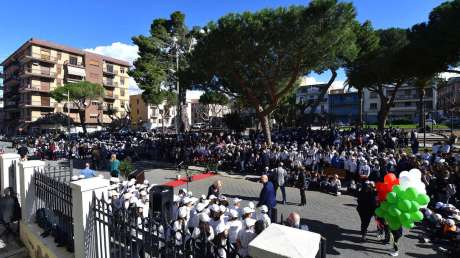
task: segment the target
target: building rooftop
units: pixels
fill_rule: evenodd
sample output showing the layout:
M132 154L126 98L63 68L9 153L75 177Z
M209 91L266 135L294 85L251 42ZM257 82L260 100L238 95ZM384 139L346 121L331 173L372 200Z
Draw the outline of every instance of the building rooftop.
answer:
M110 57L97 54L92 52L86 51L76 48L63 45L48 41L35 38L31 38L22 45L13 53L0 63L3 66L7 64L19 53L23 50L33 45L42 46L49 48L58 50L79 55L85 55L86 53L90 53L94 55L100 56L104 61L120 65L129 67L130 63L126 61L117 59Z

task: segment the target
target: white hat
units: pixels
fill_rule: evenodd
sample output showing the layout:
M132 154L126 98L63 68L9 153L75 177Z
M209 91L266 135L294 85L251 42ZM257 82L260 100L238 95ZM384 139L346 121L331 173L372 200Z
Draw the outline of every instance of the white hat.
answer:
M80 178L79 177L75 175L76 176L72 176L71 179L71 181L76 181Z
M180 201L180 197L178 195L174 195L173 198L173 202L179 202Z
M130 187L134 185L135 183L135 181L130 180L127 185L129 186L127 187Z
M248 207L249 207L254 210L255 209L255 205L252 201L248 203Z
M219 212L220 211L220 207L216 204L212 204L214 205L211 205L210 209L215 212Z
M120 181L120 179L116 177L111 177L110 180L110 182L115 183L119 183Z
M230 212L230 217L233 218L238 218L239 216L239 214L237 210L233 209L231 209Z
M241 199L240 199L236 197L236 198L233 199L233 203L236 204L241 202Z
M216 199L218 198L214 195L210 195L209 198L211 200Z
M178 214L179 218L185 218L187 215L187 208L183 206L184 207L180 207L178 211Z
M442 208L444 205L445 204L441 202L437 202L435 205L435 208L438 209Z
M201 195L201 199L204 200L206 200L206 198L207 200L206 195Z
M148 180L144 180L143 184L148 185L149 183L149 181Z
M246 227L251 227L255 225L256 220L251 218L247 218L244 220Z
M205 209L206 205L203 203L198 203L195 207L195 209L199 212L203 211Z
M141 200L137 200L136 205L135 203L136 207L141 208L145 207L144 206L144 204Z
M224 205L220 205L219 208L220 208L220 212L225 213L227 209Z
M193 194L190 190L187 194L188 197L192 197L193 195Z
M217 225L216 230L217 234L219 234L223 232L227 229L226 225L223 223L221 223Z
M144 190L140 192L140 195L143 196L147 196L147 192Z
M188 197L184 197L182 201L183 204L187 204L192 202L190 198Z
M244 206L243 211L244 214L253 213L254 211L255 210L249 207L245 207Z
M200 221L203 222L209 222L210 220L210 219L209 215L203 212L204 213L200 213L199 218Z
M259 208L261 212L267 213L268 211L268 207L265 205L263 205Z
M86 177L83 175L79 175L79 179L84 179Z
M132 194L128 192L129 193L125 193L123 196L125 200L129 200L132 196Z
M132 196L129 201L131 203L135 203L140 200L136 197L134 196Z
M455 221L451 219L447 219L447 224L450 226L454 226L455 225Z

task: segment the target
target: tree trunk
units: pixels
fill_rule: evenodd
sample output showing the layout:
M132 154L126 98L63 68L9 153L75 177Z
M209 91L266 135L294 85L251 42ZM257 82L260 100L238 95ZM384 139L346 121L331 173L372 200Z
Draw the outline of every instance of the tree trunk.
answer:
M426 128L425 123L425 111L424 98L426 94L426 90L424 88L420 88L422 89L419 89L419 127L423 129L425 131Z
M390 108L390 105L384 101L383 102L382 100L380 109L378 113L378 129L382 132L385 128L389 112Z
M363 118L363 89L361 88L359 88L358 91L359 104L358 115L358 126L362 128L364 123Z
M82 127L83 131L83 133L86 135L87 134L86 123L85 124L86 120L85 118L86 112L87 111L83 109L80 109L79 112L80 123Z
M257 112L262 128L262 129L266 138L266 142L270 147L272 143L271 138L271 131L269 121L269 117L268 115L264 115L258 112L258 114Z

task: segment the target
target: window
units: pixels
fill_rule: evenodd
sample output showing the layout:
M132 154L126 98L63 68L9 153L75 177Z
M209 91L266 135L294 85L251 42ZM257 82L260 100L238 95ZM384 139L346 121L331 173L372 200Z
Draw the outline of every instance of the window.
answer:
M124 85L125 81L123 77L121 78L120 79L120 84L123 85Z
M410 102L405 102L405 107L411 107L412 105L412 103Z
M410 89L403 91L406 93L404 94L408 96L411 95L411 90Z
M70 56L69 59L69 64L73 65L77 65L78 63L78 58L74 56Z
M125 70L125 68L124 67L120 67L120 73L124 74ZM123 83L122 84L123 86Z
M122 101L120 103L121 108L124 108L125 107L125 103L126 102Z
M138 105L140 101L139 100L139 99L136 100L137 102Z
M125 96L125 89L120 89L120 94L121 96Z
M139 109L137 109L137 115L139 115Z
M370 109L372 110L376 110L377 108L377 103L370 103Z
M58 52L57 55L57 59L60 60L61 60L62 56L61 52Z

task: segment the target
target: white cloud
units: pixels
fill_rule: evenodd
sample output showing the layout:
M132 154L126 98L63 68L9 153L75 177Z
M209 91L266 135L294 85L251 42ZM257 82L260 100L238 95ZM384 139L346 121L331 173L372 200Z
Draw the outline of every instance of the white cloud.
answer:
M138 52L138 47L135 45L130 45L119 42L115 42L110 45L100 46L93 48L84 49L85 51L92 52L98 54L103 55L122 60L129 62L132 65L135 60L139 57ZM130 77L128 87L129 94L132 95L139 94L141 91L133 78Z
M325 81L320 81L313 77L309 76L302 76L300 80L300 85L304 86L305 85L310 85L328 83ZM341 80L335 80L330 87L329 90L339 89L343 89L345 86L345 81ZM352 88L351 90L353 90Z

